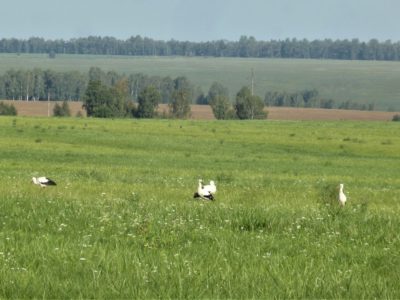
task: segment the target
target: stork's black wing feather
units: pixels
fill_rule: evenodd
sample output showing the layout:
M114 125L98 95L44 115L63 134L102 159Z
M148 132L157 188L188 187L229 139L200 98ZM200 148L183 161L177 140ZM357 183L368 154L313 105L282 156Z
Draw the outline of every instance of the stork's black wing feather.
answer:
M47 178L47 182L44 184L49 185L57 185L55 181L51 179Z
M204 195L204 197L210 200L214 200L214 196L211 194L207 194L209 195Z

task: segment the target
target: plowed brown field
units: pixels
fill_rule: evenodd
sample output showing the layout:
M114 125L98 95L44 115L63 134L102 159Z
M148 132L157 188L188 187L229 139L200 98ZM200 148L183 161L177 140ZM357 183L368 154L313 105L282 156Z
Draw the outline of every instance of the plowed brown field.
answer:
M391 121L395 114L400 114L399 112L363 111L349 110L327 109L301 108L277 107L269 107L265 109L268 111L268 119L275 120L354 120L377 121ZM53 116L53 109L56 103L60 104L63 102L51 101L48 105L48 101L23 101L1 100L8 104L13 104L17 110L19 116ZM214 117L210 106L206 105L192 105L191 110L191 119L213 120ZM68 101L72 116L76 116L78 114L85 116L86 112L82 107L82 102L69 102ZM164 112L168 112L168 106L165 104L161 104L158 109L160 113Z
M354 120L377 121L391 121L394 115L399 113L391 112L369 111L346 110L332 109L297 108L285 107L269 107L265 109L268 111L268 119L275 120ZM206 105L192 105L191 110L192 112L191 119L202 119L209 120L214 119L214 117L210 106ZM167 105L163 104L159 106L159 111L168 111Z
M17 100L19 101L5 100L1 101L7 104L12 104L16 109L19 116L52 116L54 107L57 102L60 106L62 103L62 101L49 101L51 102L43 101L25 101ZM83 102L72 102L74 101L68 102L68 104L71 112L71 116L76 116L79 114L86 117L86 111L82 107Z

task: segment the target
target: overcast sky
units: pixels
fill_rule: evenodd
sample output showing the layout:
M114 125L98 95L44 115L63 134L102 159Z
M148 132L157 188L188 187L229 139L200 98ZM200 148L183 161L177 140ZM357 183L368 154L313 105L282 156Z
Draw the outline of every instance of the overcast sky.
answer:
M124 40L131 36L140 35L155 39L166 40L174 39L178 40L203 41L224 39L229 40L238 40L241 35L253 36L258 40L264 40L294 38L311 40L328 38L335 39L347 39L358 38L365 41L375 38L381 41L387 40L400 41L400 0L112 0L0 0L0 38L28 38L33 36L48 39L67 39L92 35L99 36L112 36Z

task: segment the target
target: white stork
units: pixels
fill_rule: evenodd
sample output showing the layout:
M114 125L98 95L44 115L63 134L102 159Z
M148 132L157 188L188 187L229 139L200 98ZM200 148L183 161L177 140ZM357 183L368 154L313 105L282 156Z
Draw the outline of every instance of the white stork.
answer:
M203 186L202 181L203 180L199 179L198 184L198 188L196 193L194 193L194 198L201 198L210 200L214 200L214 195L213 195L216 191L216 187L213 181L211 181L209 185Z
M338 200L341 206L344 206L347 200L347 198L343 191L344 185L345 184L340 184L339 187L339 191Z
M53 180L49 178L45 177L32 177L32 182L37 185L40 185L41 187L52 186L56 185L56 182Z

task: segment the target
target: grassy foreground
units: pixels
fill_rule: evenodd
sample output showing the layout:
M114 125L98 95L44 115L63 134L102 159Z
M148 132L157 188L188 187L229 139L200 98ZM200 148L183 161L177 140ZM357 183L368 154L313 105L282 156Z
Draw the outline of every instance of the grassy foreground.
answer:
M0 298L310 298L400 298L400 238L398 233L400 226L400 146L399 123L337 122L207 121L58 119L1 117L0 125ZM192 197L198 178L216 181L218 191L215 202L195 201ZM341 182L344 182L349 204L340 209L331 198L331 191ZM45 175L57 181L57 187L43 189L30 183L31 176Z

